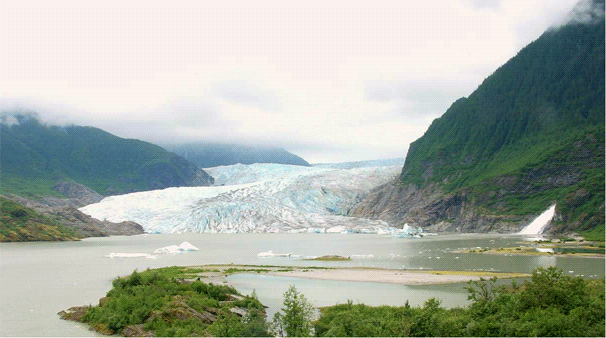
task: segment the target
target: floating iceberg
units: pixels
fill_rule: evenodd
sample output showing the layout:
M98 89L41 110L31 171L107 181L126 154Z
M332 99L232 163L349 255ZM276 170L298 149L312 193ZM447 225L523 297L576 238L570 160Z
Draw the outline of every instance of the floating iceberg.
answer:
M289 257L293 254L291 253L281 253L277 254L272 252L274 251L270 250L268 251L259 253L257 256L261 258L274 257Z
M108 255L104 256L110 258L141 258L141 257L149 259L157 259L158 257L159 256L142 253L115 253L113 252Z
M272 250L270 250L266 252L262 252L258 254L258 257L262 257L260 258L267 257L273 257L275 255Z
M174 254L183 252L188 251L199 251L199 249L188 242L184 242L179 245L180 246L174 245L172 245L160 248L155 250L154 253L157 254Z

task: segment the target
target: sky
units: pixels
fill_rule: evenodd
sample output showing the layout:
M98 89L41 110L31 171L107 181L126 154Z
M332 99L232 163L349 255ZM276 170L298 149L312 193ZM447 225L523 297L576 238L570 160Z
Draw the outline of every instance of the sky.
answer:
M262 0L202 1L10 1L0 0L0 111L34 111L46 123L94 126L124 138L135 138L158 144L193 142L197 141L279 146L299 155L311 163L352 161L404 157L410 143L423 135L432 121L442 115L456 99L471 94L484 79L547 29L563 22L578 0L475 0L339 1L335 0L277 1Z

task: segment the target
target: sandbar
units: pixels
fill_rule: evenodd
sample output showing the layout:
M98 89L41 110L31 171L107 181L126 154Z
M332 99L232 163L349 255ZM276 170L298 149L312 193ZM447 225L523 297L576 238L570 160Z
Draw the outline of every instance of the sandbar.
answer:
M425 285L469 282L471 280L488 279L494 277L502 279L530 277L530 274L516 273L507 273L484 271L463 271L415 270L387 269L377 268L351 267L329 267L281 266L226 265L200 266L213 274L203 273L199 275L218 281L217 277L221 278L231 274L264 274L279 277L290 277L323 280L398 284L405 285Z
M299 269L288 272L272 272L268 274L278 276L315 279L324 280L349 281L360 282L386 283L406 285L422 285L456 283L465 282L482 278L488 279L495 276L499 278L514 278L527 277L527 274L512 274L502 273L455 271L432 271L410 270L377 269L341 268L325 270L313 269L315 270L303 270Z

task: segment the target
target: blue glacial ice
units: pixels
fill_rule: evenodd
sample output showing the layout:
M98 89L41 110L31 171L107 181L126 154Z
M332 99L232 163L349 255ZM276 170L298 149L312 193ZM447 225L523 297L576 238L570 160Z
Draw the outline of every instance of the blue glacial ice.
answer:
M399 232L384 221L355 218L345 216L351 208L374 188L393 179L402 170L400 165L343 169L307 167L275 164L263 164L243 165L242 164L204 169L215 178L215 187L188 187L172 188L107 197L100 202L83 207L81 211L97 219L118 222L130 220L141 224L148 233L220 233L265 232L374 233L380 232L393 234Z

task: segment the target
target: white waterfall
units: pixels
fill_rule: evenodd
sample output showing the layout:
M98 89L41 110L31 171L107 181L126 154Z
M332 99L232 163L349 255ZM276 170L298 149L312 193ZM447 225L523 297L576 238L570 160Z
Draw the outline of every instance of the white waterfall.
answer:
M531 223L519 232L519 234L526 235L538 235L542 233L545 227L552 219L555 213L555 209L556 205L554 204L548 209L531 222Z

